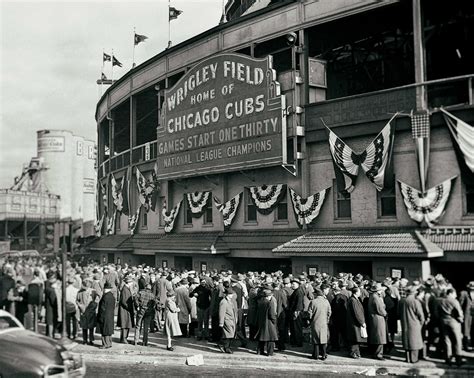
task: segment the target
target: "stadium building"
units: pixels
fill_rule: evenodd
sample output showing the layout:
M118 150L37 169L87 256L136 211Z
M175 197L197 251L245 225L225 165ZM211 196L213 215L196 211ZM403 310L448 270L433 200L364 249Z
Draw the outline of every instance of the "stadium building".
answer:
M143 263L196 270L221 269L297 272L360 272L380 279L389 276L405 276L411 280L442 272L458 285L471 280L474 269L474 167L472 131L473 119L474 5L471 1L446 2L426 0L349 0L247 1L230 0L226 6L225 22L161 53L129 71L106 91L97 105L99 208L96 230L102 236L89 247L99 261L118 263Z

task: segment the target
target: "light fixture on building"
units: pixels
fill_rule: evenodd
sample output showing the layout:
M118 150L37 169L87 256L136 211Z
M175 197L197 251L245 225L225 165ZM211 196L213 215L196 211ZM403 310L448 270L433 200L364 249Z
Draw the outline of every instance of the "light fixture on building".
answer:
M297 34L293 32L289 32L291 33L287 33L285 36L288 46L294 46L296 44L297 38Z
M302 114L303 112L303 108L299 106L296 106L295 109L295 113L298 114Z

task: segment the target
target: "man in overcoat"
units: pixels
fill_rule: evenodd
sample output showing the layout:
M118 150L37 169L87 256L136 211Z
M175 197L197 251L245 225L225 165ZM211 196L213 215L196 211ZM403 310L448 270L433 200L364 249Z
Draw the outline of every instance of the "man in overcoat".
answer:
M224 298L220 301L219 308L219 326L221 330L221 343L218 345L220 350L225 353L232 354L233 352L231 348L231 342L235 337L238 317L236 303L232 296L236 294L232 288L229 287L224 290Z
M379 360L385 360L383 356L383 347L387 342L387 327L386 320L387 314L382 296L385 289L380 283L373 283L369 289L368 312L368 334L369 338L368 341L372 346L375 358Z
M424 348L424 344L422 332L425 319L424 313L421 301L425 291L412 286L405 288L406 296L400 300L399 307L399 313L402 329L402 341L406 354L406 358L407 362L416 363L419 359L419 351Z
M278 336L277 347L279 351L285 351L285 344L288 340L288 330L286 326L287 324L286 318L288 306L288 296L286 291L282 289L281 284L276 283L274 290L273 295L276 301L277 307L277 326Z
M107 281L104 285L104 293L99 303L98 313L97 317L97 321L98 329L102 336L102 344L99 348L101 349L112 348L112 336L114 332L114 319L115 299L111 291L112 287Z
M92 281L88 279L82 280L82 287L77 296L76 303L78 307L80 316L79 320L83 335L83 344L94 345L94 329L96 326L97 319L96 318L97 303L96 299L98 294L91 288Z
M461 325L463 322L463 311L458 301L456 300L457 296L456 290L453 288L448 288L445 296L439 299L439 308L438 308L443 337L445 345L446 361L449 365L452 363L452 358L454 357L458 366L463 365L462 354L462 338Z
M118 312L117 323L117 327L121 328L120 339L120 343L128 344L127 338L129 337L130 328L135 328L134 303L132 295L130 288L133 278L129 276L124 278L124 283L120 294Z
M290 341L293 346L299 347L303 347L303 319L302 319L304 307L304 303L305 293L303 289L300 285L300 279L294 278L291 282L293 290L294 290L290 298L289 303L289 313L291 317L290 322L290 329L291 337Z
M272 296L272 291L268 289L264 289L262 293L262 298L258 301L257 310L257 331L256 338L258 341L258 348L257 353L265 356L265 348L267 356L272 356L274 352L275 343L278 339L277 326L277 304L276 299Z
M329 293L329 287L325 285L322 285L322 290L318 287L314 292L315 298L310 302L308 310L310 321L311 338L313 345L313 349L312 358L317 360L321 352L321 360L325 360L327 357L327 344L329 340L329 323L331 316L331 306L328 300L327 300L323 291L326 289Z
M350 356L355 359L361 358L359 344L368 340L366 337L362 337L361 328L365 328L365 333L367 330L364 309L360 300L361 294L361 289L357 286L351 289L352 294L347 303L347 309L346 316L347 322L346 327L348 344L350 345Z
M462 290L459 297L459 301L462 309L463 310L464 320L462 327L463 339L463 346L466 351L472 351L473 344L471 346L472 340L474 337L474 328L472 325L472 320L474 312L474 281L471 281L467 286L467 290Z
M183 278L180 282L179 286L175 289L176 297L176 303L180 310L178 315L178 319L183 337L188 338L188 326L190 322L191 304L189 295L188 282L187 278Z

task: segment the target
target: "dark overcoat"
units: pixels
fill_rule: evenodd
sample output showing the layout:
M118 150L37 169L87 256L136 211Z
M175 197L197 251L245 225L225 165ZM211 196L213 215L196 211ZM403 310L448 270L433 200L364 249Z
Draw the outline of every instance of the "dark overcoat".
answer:
M51 285L48 281L45 290L45 308L46 324L53 325L57 323L58 319L58 300L55 289Z
M257 289L255 288L251 288L249 292L248 305L248 309L247 322L249 326L257 326L257 311L259 298L259 293Z
M469 339L471 338L472 319L474 312L474 302L471 298L469 291L463 291L460 293L459 300L460 304L463 311L464 317L464 321L462 327L463 336Z
M347 303L347 309L346 316L347 322L346 327L347 335L347 339L350 344L357 344L363 342L368 340L361 336L361 326L366 324L364 309L362 304L360 300L355 296L351 296Z
M425 319L421 302L415 298L414 293L400 300L399 307L400 318L402 329L402 342L405 350L418 350L423 349L424 346L422 334L422 329Z
M77 296L76 303L78 307L80 315L80 325L82 329L91 329L96 327L97 318L96 314L97 310L97 303L95 299L97 295L95 291L89 288L90 289L82 289L78 292Z
M329 339L329 323L331 315L331 306L329 302L324 296L318 296L310 302L308 309L310 319L310 323L311 339L314 344L327 344Z
M133 297L129 287L126 285L124 285L121 291L120 295L118 311L117 326L121 328L135 328L134 319L135 318L134 314L134 310Z
M258 328L256 336L257 340L262 341L278 341L277 322L277 303L275 298L273 297L269 300L264 297L258 301L257 310L257 326Z
M368 323L368 331L369 337L368 342L371 344L382 345L387 343L387 330L386 319L387 313L385 309L385 305L382 298L376 293L371 293L369 297L368 304L368 312L369 316Z
M114 319L115 299L111 291L104 294L101 299L99 303L98 313L97 318L97 322L98 332L102 334L102 336L112 336L114 332Z

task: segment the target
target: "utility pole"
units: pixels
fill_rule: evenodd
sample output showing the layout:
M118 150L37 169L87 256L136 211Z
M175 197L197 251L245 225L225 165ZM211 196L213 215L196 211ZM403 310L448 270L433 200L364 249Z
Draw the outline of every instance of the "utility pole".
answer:
M66 337L66 273L67 251L67 247L65 231L66 231L66 223L63 223L63 232L61 249L62 273L62 328L61 337L64 338Z

